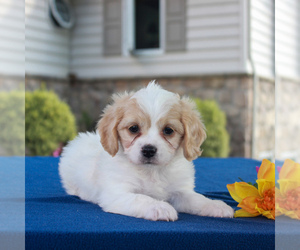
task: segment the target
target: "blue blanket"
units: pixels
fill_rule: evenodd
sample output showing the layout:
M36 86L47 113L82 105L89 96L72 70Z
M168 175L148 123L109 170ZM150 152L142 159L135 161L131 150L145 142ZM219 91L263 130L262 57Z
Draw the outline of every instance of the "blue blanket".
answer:
M77 197L67 195L61 185L58 174L58 158L46 157L26 157L26 249L33 249L165 249L275 249L275 222L264 217L248 218L233 218L235 219L202 217L180 213L178 221L173 222L166 222L162 221L156 222L103 212L99 206L81 200ZM256 178L256 171L255 166L259 166L260 162L254 160L238 158L217 159L200 158L194 161L196 168L196 186L195 190L213 199L220 199L235 208L237 204L229 195L225 184L237 182L239 177L252 183Z

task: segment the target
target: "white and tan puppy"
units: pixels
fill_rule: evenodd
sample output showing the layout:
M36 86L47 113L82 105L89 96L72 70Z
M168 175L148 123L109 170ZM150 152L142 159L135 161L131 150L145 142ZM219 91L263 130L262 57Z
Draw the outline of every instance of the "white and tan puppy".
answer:
M63 185L68 194L78 196L82 199L98 204L104 211L151 220L158 220L175 221L178 217L178 212L188 213L202 216L223 217L233 217L233 209L221 201L211 200L194 191L194 166L191 161L201 154L200 146L206 138L205 128L193 103L187 98L180 99L179 95L166 91L152 81L148 86L135 93L128 93L113 96L114 103L106 107L102 118L98 124L96 133L81 133L64 148L59 167L59 171Z

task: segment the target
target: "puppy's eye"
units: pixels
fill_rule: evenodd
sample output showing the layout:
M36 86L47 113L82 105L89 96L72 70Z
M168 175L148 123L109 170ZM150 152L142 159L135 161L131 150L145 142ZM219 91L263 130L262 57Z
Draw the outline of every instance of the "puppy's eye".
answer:
M139 132L139 130L140 130L138 125L134 125L130 127L129 126L129 131L134 134Z
M165 127L163 130L164 135L169 135L173 134L174 130L173 129L169 127Z

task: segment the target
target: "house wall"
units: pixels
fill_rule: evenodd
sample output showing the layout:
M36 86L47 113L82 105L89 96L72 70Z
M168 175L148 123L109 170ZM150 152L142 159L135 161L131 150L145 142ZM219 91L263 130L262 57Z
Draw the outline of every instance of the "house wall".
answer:
M25 33L24 16L24 1L20 0L16 1L5 0L1 0L0 3L0 62L0 75L12 76L17 77L24 77L25 71L25 38L24 31ZM4 78L0 76L1 79Z
M231 156L251 157L252 128L253 88L251 76L243 75L236 75L226 76L189 77L163 77L157 79L158 83L166 89L183 95L187 95L191 97L198 97L202 99L212 99L217 101L221 109L226 113L227 119L227 127L230 137ZM152 78L130 78L86 80L70 79L70 82L49 78L35 78L31 77L26 79L26 90L33 90L39 87L42 81L45 82L49 89L53 89L64 100L68 102L77 119L78 124L80 131L85 131L88 129L93 129L102 111L107 104L111 102L111 95L114 93L135 90L147 85ZM264 150L267 150L268 144L266 148L260 147Z
M5 75L0 75L0 92L7 92L15 90L19 90L24 89L25 85L25 79L24 68L23 70L23 75L18 76L16 75L9 75L11 76ZM1 109L0 112L1 114Z
M274 16L274 0L251 0L250 3L250 48L252 56L253 61L255 65L255 70L258 75L263 77L274 78L274 69L275 65L274 58L275 49Z
M2 0L0 4L1 9L0 22L1 31L0 38L0 74L11 75L24 75L25 62L24 57L26 45L26 74L64 78L71 72L84 79L116 77L166 76L179 75L231 74L251 72L251 65L247 62L248 54L248 6L247 1L239 0L187 0L186 34L187 46L186 52L180 53L166 53L162 55L137 57L137 56L103 57L103 19L103 0L72 0L76 16L76 24L72 32L54 27L49 18L48 0L36 0L16 1ZM252 0L250 5L251 51L257 72L262 77L275 78L273 73L275 58L277 75L285 78L300 79L300 13L300 2L296 0L277 1L275 8L272 0ZM123 19L126 21L126 10L129 0L123 0ZM274 8L276 13L275 20L276 24L275 28L276 36L274 36ZM124 46L126 47L126 23L125 24ZM24 24L24 6L25 10L25 29ZM273 55L276 48L276 57Z
M276 34L275 38L276 44L276 67L277 75L283 78L293 79L300 80L300 1L296 0L286 0L284 1L277 1L276 4L275 14L276 16Z
M55 27L49 17L49 5L48 0L26 0L25 5L25 23L26 27L25 31L26 41L25 39L26 53L26 74L61 78L65 78L69 75L70 53L70 31ZM24 6L22 11L24 12Z
M256 101L254 117L255 122L254 125L255 129L253 147L253 154L254 158L261 159L265 158L270 159L274 159L275 153L275 81L271 79L262 78L258 78L257 84Z
M300 143L300 101L300 33L300 1L294 0L287 0L285 1L277 1L275 10L276 20L276 34L275 38L276 44L276 55L275 59L277 76L276 81L276 158L282 160L289 158L294 160L300 163L300 151L299 147Z
M244 73L246 66L247 47L246 36L247 33L245 15L247 11L245 7L245 2L240 0L204 0L200 1L194 0L187 0L186 21L186 51L180 52L164 53L160 55L144 56L133 56L126 52L129 45L126 36L126 21L130 18L127 16L128 0L123 0L123 19L125 23L123 26L123 47L123 56L107 57L103 56L103 0L74 0L73 5L75 9L76 17L76 24L71 34L71 72L81 79L108 78L145 77L182 76L208 74L231 74Z
M300 81L297 81L285 78L278 78L276 82L276 159L283 160L289 158L294 160L300 163L300 123L299 119L300 115Z
M276 66L276 74L281 77L296 80L300 78L300 2L297 0L291 0L277 1L274 7L274 0L251 0L250 35L251 52L257 73L260 76L274 79L275 64Z
M126 35L124 33L123 56L117 57L104 57L103 52L103 19L103 0L72 0L76 16L76 25L72 31L61 30L53 26L48 16L48 0L26 0L25 18L26 30L24 39L24 19L20 18L24 12L24 2L3 0L0 4L0 25L1 29L0 40L0 73L20 76L0 80L0 86L18 85L24 75L24 40L26 47L26 89L35 89L43 82L60 94L61 98L68 102L77 116L80 127L87 123L87 114L94 122L102 109L109 101L109 96L116 91L133 89L144 85L151 79L155 78L169 90L208 99L216 99L228 116L228 129L231 135L232 156L251 156L253 109L253 92L252 77L245 74L235 75L239 73L252 72L248 60L248 11L246 1L240 0L187 0L186 41L186 52L173 52L149 56L130 56L127 50ZM274 104L275 87L274 82L274 21L272 0L252 0L250 13L251 53L259 78L257 98L255 144L255 157L260 158L274 153ZM281 80L280 91L284 97L276 97L280 100L288 100L289 93L292 98L287 108L280 110L282 118L277 128L277 137L281 143L279 148L277 143L277 155L299 154L296 147L297 137L291 144L287 138L293 138L293 134L299 130L299 123L294 117L299 117L296 100L299 100L300 73L299 46L299 1L295 0L280 1L276 6L276 71ZM67 79L68 73L73 73L77 78ZM123 0L123 9L125 14L127 0ZM284 137L286 127L289 131L289 137ZM287 123L287 119L294 122Z

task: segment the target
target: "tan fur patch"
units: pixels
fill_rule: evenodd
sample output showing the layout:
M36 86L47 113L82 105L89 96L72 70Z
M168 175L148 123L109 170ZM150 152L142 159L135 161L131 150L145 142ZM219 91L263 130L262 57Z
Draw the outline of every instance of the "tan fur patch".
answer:
M124 148L129 148L135 139L143 134L146 134L149 129L151 125L151 123L150 116L142 110L138 103L137 103L136 99L132 99L127 103L126 104L126 109L122 120L119 124L118 127L118 131L120 136L120 140ZM129 128L134 125L138 125L140 131L136 134L132 134L129 130Z
M119 136L118 133L117 128L123 117L126 110L127 105L130 101L130 99L133 94L124 93L123 95L117 95L113 96L114 103L111 105L109 105L105 108L104 113L97 125L97 129L99 132L101 139L101 143L103 147L109 154L113 156L117 153L119 149L118 140Z
M202 154L200 147L206 138L205 127L201 120L200 115L196 109L194 103L188 98L182 98L181 101L182 123L184 127L184 138L182 143L185 157L190 161L195 159Z
M133 93L130 94L126 93L122 95L117 95L113 97L114 103L106 107L102 118L98 123L97 128L101 137L101 143L106 151L113 156L118 152L119 148L118 140L120 140L124 148L130 147L136 138L147 133L151 125L151 120L149 115L143 111L135 99L131 99ZM186 159L193 160L201 155L200 146L206 138L205 128L201 120L198 112L196 111L195 106L191 100L187 98L182 98L179 103L174 105L166 115L157 122L157 125L161 135L169 144L173 149L177 149L181 145L182 145ZM170 135L165 135L162 130L167 126L171 128L176 132ZM140 130L137 134L132 134L129 130L129 128L134 125L138 125Z
M177 149L179 147L183 137L184 133L184 128L182 123L181 122L181 108L179 104L175 104L170 110L167 114L167 115L161 118L157 123L158 128L161 132L161 136L168 142L173 149ZM169 127L173 129L174 133L170 135L166 135L162 132L165 127Z

